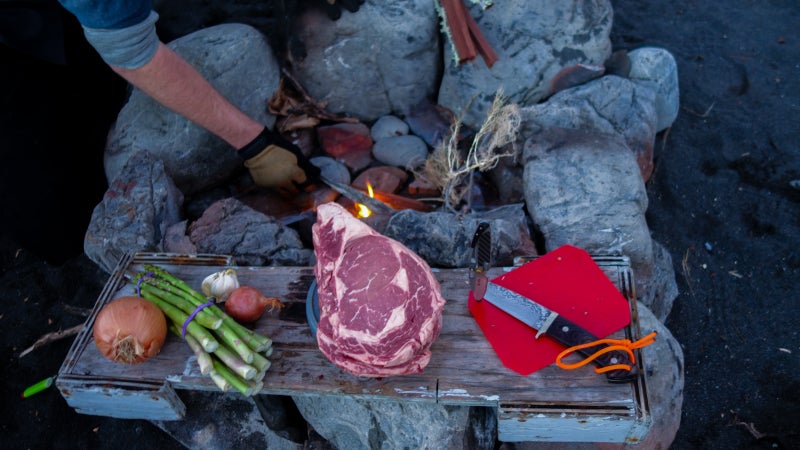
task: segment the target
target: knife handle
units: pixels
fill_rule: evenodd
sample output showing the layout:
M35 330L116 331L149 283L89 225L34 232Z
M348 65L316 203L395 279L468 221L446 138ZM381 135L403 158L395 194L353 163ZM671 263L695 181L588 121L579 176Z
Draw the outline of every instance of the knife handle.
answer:
M578 325L559 315L546 330L545 334L551 337L564 345L571 347L597 341L599 338ZM615 350L598 356L593 362L600 367L604 367L619 364L625 364L631 367L631 371L620 369L606 372L607 380L612 383L626 383L635 380L639 374L638 367L631 361L626 351ZM606 347L605 343L595 346L576 350L587 358Z

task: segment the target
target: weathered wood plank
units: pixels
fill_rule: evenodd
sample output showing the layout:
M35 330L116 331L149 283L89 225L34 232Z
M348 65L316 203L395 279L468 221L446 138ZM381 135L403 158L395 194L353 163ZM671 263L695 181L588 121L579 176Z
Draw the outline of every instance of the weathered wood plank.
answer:
M327 360L319 350L307 324L305 305L309 287L314 279L312 267L235 267L241 283L256 287L266 295L280 298L287 305L281 311L265 314L253 328L273 339L272 365L265 379L263 393L286 395L330 394L364 398L491 406L499 409L499 427L509 441L521 436L530 438L534 432L559 437L549 431L554 420L561 417L570 423L594 417L608 426L605 416L615 424L605 435L611 441L624 439L633 427L646 421L647 411L644 381L628 384L609 384L589 367L567 372L551 365L528 376L521 376L503 366L467 309L469 286L467 269L434 270L446 301L442 331L431 348L432 358L424 373L399 377L361 378L347 374ZM126 388L143 393L163 385L165 393L172 389L215 391L214 383L200 374L190 348L171 334L159 355L144 363L132 366L112 363L101 356L91 338L91 327L99 309L111 299L134 292L134 287L123 278L126 271L141 272L144 263L156 263L198 289L204 277L229 265L229 260L215 256L176 259L168 255L139 255L123 259L110 278L83 330L78 336L59 373L60 390L69 389L68 403L81 412L119 417L116 396L129 397ZM628 261L623 258L599 258L598 264L635 308L635 296ZM155 415L179 417L181 404L170 405L174 412L159 409L164 401L160 399L153 404L138 403L126 409L130 417L153 419ZM634 326L618 332L618 337L638 337L638 329ZM493 277L513 268L494 268L489 275ZM535 427L532 418L543 418ZM102 384L110 391L97 391Z
M116 379L103 380L94 377L88 379L66 376L59 378L59 390L70 406L81 414L99 415L117 418L140 418L145 417L152 420L178 420L184 418L186 411L185 406L172 388L161 381L157 383L127 382Z
M539 413L532 413L528 411L501 411L499 415L499 421L506 426L498 428L498 439L505 442L535 441L556 442L578 442L611 443L625 442L633 427L633 423L623 415L603 413L595 414L589 421L584 413L567 413L561 412Z

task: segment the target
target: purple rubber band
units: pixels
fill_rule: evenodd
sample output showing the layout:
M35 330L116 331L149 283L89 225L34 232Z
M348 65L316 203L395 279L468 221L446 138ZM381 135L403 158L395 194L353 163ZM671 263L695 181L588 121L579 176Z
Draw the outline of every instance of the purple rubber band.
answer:
M196 316L201 310L216 303L212 300L206 303L199 305L188 317L183 323L182 332L182 337L185 341L185 335L187 331L187 327L189 324Z
M141 297L141 286L143 283L145 278L153 277L154 273L152 271L145 274L141 277L139 279L137 283L137 296Z

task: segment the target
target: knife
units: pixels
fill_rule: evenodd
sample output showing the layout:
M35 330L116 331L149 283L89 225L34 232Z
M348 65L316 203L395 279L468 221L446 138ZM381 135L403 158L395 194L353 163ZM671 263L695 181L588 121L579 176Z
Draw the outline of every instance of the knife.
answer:
M488 282L483 299L524 323L537 331L536 338L544 334L569 347L590 343L600 339L587 330L561 316L557 313L526 297L492 282ZM638 368L631 360L626 351L614 350L598 356L593 362L600 367L622 364L630 366L631 370L617 369L606 372L607 380L612 383L625 383L635 380L639 374ZM598 343L598 345L576 350L587 358L602 350L607 345Z
M472 251L470 279L470 286L473 296L476 301L481 301L486 291L489 280L488 279L487 273L491 265L491 228L489 222L480 222L475 232L471 243Z

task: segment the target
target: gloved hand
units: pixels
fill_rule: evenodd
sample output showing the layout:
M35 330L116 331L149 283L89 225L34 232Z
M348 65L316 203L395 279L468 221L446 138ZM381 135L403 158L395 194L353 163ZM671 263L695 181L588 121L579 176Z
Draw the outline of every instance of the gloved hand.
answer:
M352 13L357 12L361 4L363 4L365 0L321 0L328 16L332 20L338 20L341 16L341 9L345 9Z
M264 131L251 142L237 152L244 161L244 164L248 169L256 184L260 186L291 192L296 192L307 189L319 176L320 170L309 161L302 153L298 147L265 127Z

